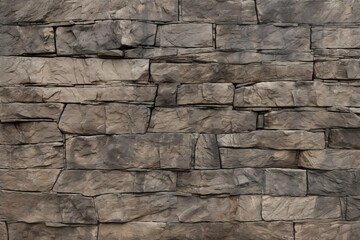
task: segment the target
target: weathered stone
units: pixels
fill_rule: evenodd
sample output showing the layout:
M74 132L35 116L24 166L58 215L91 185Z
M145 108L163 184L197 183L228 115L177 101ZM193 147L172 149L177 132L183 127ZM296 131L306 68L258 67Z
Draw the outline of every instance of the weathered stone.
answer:
M148 119L149 109L145 107L129 105L125 105L112 103L105 105L78 105L72 104L66 106L59 123L59 127L63 132L70 133L90 135L91 134L108 134L131 133L143 133L146 131Z
M315 77L321 79L330 79L347 80L360 79L360 60L354 59L344 59L344 60L315 62L315 68L314 66L315 73Z
M0 73L2 77L0 81L0 86L7 86L17 84L56 84L61 85L78 84L107 83L123 81L134 81L147 82L149 75L149 61L147 60L98 59L94 58L85 59L73 58L40 58L18 57L0 57Z
M316 196L296 197L279 197L263 196L262 203L262 216L265 221L282 220L296 220L319 219L339 219L342 215L341 203L341 199L336 197L320 197Z
M148 23L142 22L123 20L118 21L106 21L96 22L91 25L77 25L70 27L59 27L56 31L56 43L57 53L61 55L82 54L96 54L100 51L118 49L124 46L130 46L147 45L154 46L155 44L156 25Z
M359 149L360 147L360 129L332 129L330 130L329 139L329 146L330 148L334 148L353 149L351 148Z
M109 193L148 192L173 191L175 190L176 181L176 177L175 173L166 171L144 172L105 171L95 170L92 171L79 170L67 170L62 172L54 187L54 191L65 193L80 193L87 196L92 196Z
M146 103L152 103L155 101L157 86L153 85L125 85L109 88L97 88L97 96L96 101L106 101L123 102Z
M80 137L71 139L67 141L67 167L71 169L113 169L150 168L182 168L189 169L193 160L194 149L196 140L194 135L190 134L166 134L149 133L142 135L129 135L107 136Z
M14 26L0 26L0 55L20 55L24 54L45 53L55 53L55 48L54 35L53 28L48 27Z
M16 121L20 119L47 119L58 120L62 112L63 108L63 104L51 104L35 103L37 104L29 103L5 103L0 105L0 121Z
M203 84L186 84L178 86L177 97L177 102L179 105L192 104L232 104L234 95L234 85L230 83L205 83Z
M0 145L0 168L20 169L27 168L50 168L55 169L64 167L64 148L62 143L44 144L18 145Z
M296 155L296 151L282 151L262 149L244 149L224 148L220 148L221 164L222 168L234 168L251 167L255 167L263 168L261 167L286 168L294 168L297 166Z
M305 62L272 62L260 64L256 63L245 65L213 64L199 64L195 63L191 64L187 63L178 64L174 63L155 63L151 64L151 76L153 81L157 83L166 82L189 83L220 83L225 82L230 83L245 83L267 81L292 80L312 80L313 68L313 64Z
M220 160L219 149L218 149L216 136L211 134L201 134L197 140L195 151L195 161L194 165L195 169L216 169L220 168Z
M9 144L40 143L55 142L59 142L63 141L63 137L55 122L17 122L15 123L6 123L0 124L0 144Z
M31 0L24 4L22 0L17 0L13 1L5 0L0 2L0 9L3 9L0 14L0 19L3 24L22 22L56 22L63 21L117 19L135 19L155 21L178 21L178 0L134 0L130 2L126 0L108 1L97 0L85 1L68 1L62 2L51 0L52 1L38 0Z
M316 150L304 151L300 152L299 159L299 166L304 168L315 169L331 170L342 169L360 169L360 150L341 150L325 149L323 150Z
M99 231L99 239L116 240L116 239L129 240L136 240L140 239L149 240L203 240L207 239L216 240L214 239L231 240L239 239L243 240L248 239L253 239L255 232L256 234L256 239L263 240L268 240L293 239L293 227L292 223L280 222L262 222L240 223L167 223L145 222L131 222L133 223L121 224L100 224Z
M41 222L66 223L77 223L96 224L97 222L94 204L91 198L87 198L80 195L59 195L48 193L28 193L14 192L0 191L0 220L17 221L21 221L30 223Z
M0 102L3 103L21 102L26 103L43 102L43 92L41 88L25 87L1 87L0 90Z
M354 27L330 27L324 26L326 27L316 27L312 28L312 48L359 48L360 44L358 40L360 35L360 28Z
M177 90L178 84L176 83L163 83L158 85L158 91L157 93L155 105L158 106L167 106L176 105L177 103L177 99L176 93L177 95Z
M219 146L223 147L256 148L284 149L325 149L325 138L323 132L312 132L300 131L288 130L284 131L268 130L263 131L259 131L247 132L243 133L231 134L223 134L217 136Z
M0 170L0 189L3 190L28 191L50 191L54 184L61 170L45 169L37 169L15 170L11 170L7 169L5 170Z
M322 129L338 127L349 128L353 128L360 127L360 117L356 114L351 112L349 113L339 112L317 111L305 111L301 112L295 111L289 111L276 111L265 114L265 129Z
M160 25L158 30L157 39L157 45L161 47L210 47L213 45L212 28L212 24L203 24L190 23L186 24L180 24Z
M356 196L352 197L347 197L346 206L346 219L349 220L360 220L360 198L359 196Z
M220 49L271 49L294 50L310 50L310 27L281 27L270 25L217 25L216 30L216 47Z
M0 222L0 240L9 240L8 235L7 226L6 228L6 223Z
M353 0L341 0L343 1L333 0L305 1L301 0L290 0L286 1L282 0L274 0L270 3L266 0L257 0L257 6L260 23L274 22L297 23L319 24L318 25L329 23L339 23L360 22L360 3Z
M227 22L238 23L257 23L254 1L248 0L239 0L233 1L227 0L223 1L211 0L200 0L196 1L188 0L182 0L182 6L181 17L183 21L199 21L215 23Z
M97 240L97 226L73 226L67 225L53 226L49 226L45 223L32 224L20 223L9 223L9 240L28 240L41 239L45 240L56 239L67 239L90 240Z
M307 186L306 171L298 169L265 169L265 194L277 196L277 195L298 196L305 196L307 192Z
M253 112L243 111L226 110L193 108L183 107L178 108L156 108L152 111L152 115L149 127L149 131L156 132L189 132L212 133L229 133L247 130L255 130L256 126L256 119L257 115Z
M336 196L355 195L360 195L360 186L358 180L360 177L360 171L344 171L340 170L326 171L322 171L308 170L308 193L315 195L322 195L327 196L332 195Z
M236 194L261 194L263 191L264 178L263 177L263 172L261 169L257 169L245 168L241 169L222 170L215 171L211 170L200 170L189 172L179 172L177 180L177 190L197 194L217 194L221 193Z

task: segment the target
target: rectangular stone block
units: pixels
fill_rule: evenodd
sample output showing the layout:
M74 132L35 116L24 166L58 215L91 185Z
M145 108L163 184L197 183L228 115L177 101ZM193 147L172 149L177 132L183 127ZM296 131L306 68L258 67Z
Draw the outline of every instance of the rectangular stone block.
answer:
M19 144L48 143L53 142L63 142L63 137L55 122L17 122L15 123L4 123L0 124L0 144L8 144L10 145Z
M156 108L152 111L152 115L149 127L149 131L154 132L189 132L212 133L229 133L250 130L255 130L257 114L252 112L246 111L223 110L213 109L207 109L183 107L177 108Z
M322 222L304 223L295 223L295 239L303 240L314 239L322 239L333 240L342 239L355 240L360 238L360 222L353 222L337 221L335 222L328 222L320 223Z
M201 134L198 138L196 143L195 154L194 168L197 169L217 169L221 167L221 164L219 151L217 143L216 135L210 134Z
M64 161L65 157L63 143L45 143L43 144L19 145L0 145L0 168L20 169L27 168L48 168L55 169L64 167Z
M187 192L195 194L200 194L204 195L211 194L219 194L223 193L232 194L261 194L263 191L264 180L263 173L263 169L257 169L245 168L241 169L218 170L217 171L209 170L200 170L189 172L179 172L177 180L177 190L180 191Z
M49 226L45 223L30 224L24 223L9 223L9 240L23 240L46 239L67 239L90 240L97 240L97 226L73 226L67 225L53 226Z
M0 191L0 219L8 221L20 221L30 223L42 222L57 223L91 224L97 224L97 217L95 211L93 199L74 194L68 195L60 195L49 193L34 193L14 192Z
M359 149L360 147L360 129L332 129L330 130L329 139L329 146L330 148L343 149L350 149L354 148L355 149Z
M64 104L54 104L32 103L0 103L0 120L3 121L9 122L21 120L44 119L58 120L63 110Z
M227 0L223 1L209 0L211 1L203 0L194 1L192 0L182 0L182 6L181 19L184 21L188 21L219 23L223 22L240 23L257 23L255 8L255 3L251 0L237 0L233 1Z
M53 189L54 191L62 193L79 193L86 196L93 196L110 193L123 193L138 192L136 193L149 192L174 191L176 186L176 174L168 171L138 172L113 171L97 170L87 171L89 170L63 170Z
M55 49L54 34L53 28L49 27L15 26L0 26L0 55L17 55L28 54L51 53L55 53Z
M84 54L96 54L108 50L112 50L130 46L134 47L142 45L155 46L155 38L157 26L149 23L125 20L121 20L119 21L99 21L89 25L76 25L69 27L59 27L56 31L56 42L57 54L61 55Z
M126 0L108 1L97 0L85 1L68 1L60 2L56 0L31 0L24 4L22 0L17 0L13 1L5 0L0 2L0 7L2 10L0 14L0 21L4 24L23 22L51 22L91 20L118 19L134 19L154 21L178 21L178 0L134 0L130 2Z
M312 48L319 48L324 49L322 48L328 49L339 48L344 49L349 48L351 49L360 47L360 44L358 40L360 36L360 28L356 27L343 27L339 26L337 27L327 26L322 27L312 27Z
M346 202L346 220L354 221L355 220L360 220L360 197L358 196L354 196L352 197L347 197Z
M149 109L147 107L131 105L125 105L113 103L110 103L105 105L86 105L70 104L66 106L59 122L59 128L66 133L70 133L87 135L96 134L108 134L131 133L145 133L148 122Z
M157 46L164 47L213 47L212 24L187 23L188 24L179 24L159 25L158 29L157 40Z
M320 197L316 196L296 197L279 197L263 196L262 203L262 216L265 221L284 220L290 221L299 220L309 220L332 219L340 219L342 215L341 203L341 199L336 197Z
M204 83L202 84L187 84L179 85L177 91L177 104L181 105L192 104L232 104L234 95L234 85L230 83Z
M172 168L189 169L192 164L196 138L193 134L181 134L167 133L165 134L151 133L140 135L97 136L89 137L80 137L69 139L66 145L67 159L67 167L70 169L112 169L165 168Z
M0 86L10 86L16 84L40 84L44 85L48 84L65 85L85 84L104 83L112 83L122 81L130 81L147 82L149 75L149 61L144 59L137 59L128 60L116 59L105 59L87 58L83 59L77 58L43 58L39 57L35 58L23 57L0 57L0 73L2 77L0 81Z
M323 0L315 1L293 0L274 0L270 2L266 0L257 0L257 6L260 23L274 22L295 23L303 23L316 24L320 25L330 23L349 23L360 22L360 3L352 0Z
M277 168L297 168L296 151L277 150L257 149L246 149L224 148L220 148L221 162L222 168L241 168L245 167L262 168L270 167Z
M350 169L360 169L360 150L344 150L326 149L323 150L314 150L304 151L300 152L299 159L299 166L305 168L311 169L334 170L341 169L345 170Z
M286 149L325 149L325 137L323 132L313 132L290 130L281 131L271 130L260 130L258 131L248 132L233 134L222 134L217 136L219 146L222 147L249 148L262 148L277 149L281 150Z
M269 50L271 49L278 50L310 50L310 27L280 27L272 25L217 25L216 30L216 48L221 49L265 49Z
M295 169L265 169L265 194L276 196L286 195L289 196L305 196L307 192L307 178L305 170Z
M0 222L0 240L7 240L9 239L8 236L7 226L6 223L2 222Z
M314 66L315 73L315 77L321 79L326 79L351 80L360 79L360 60L356 59L343 59L345 60L329 61L321 61L315 62L315 68Z
M268 81L291 80L312 80L313 68L313 64L306 62L275 62L265 63L260 64L256 63L245 65L215 64L181 63L182 64L172 63L151 63L151 76L153 81L157 83L165 82L188 83L239 83L244 83Z

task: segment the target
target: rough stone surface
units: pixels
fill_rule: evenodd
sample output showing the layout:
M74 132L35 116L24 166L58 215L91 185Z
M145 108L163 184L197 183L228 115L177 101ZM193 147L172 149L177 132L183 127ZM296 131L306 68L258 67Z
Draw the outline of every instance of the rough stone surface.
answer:
M216 135L208 134L201 134L197 140L195 152L195 161L194 165L195 169L216 169L220 168L220 157L217 142Z
M0 222L0 240L8 240L8 233L6 225L4 222Z
M360 220L360 197L358 196L354 196L352 197L347 197L346 218L348 220Z
M340 49L348 48L352 49L353 48L359 48L360 44L357 40L360 34L360 28L348 27L341 28L337 27L314 27L312 30L312 48L329 48L333 49L342 48Z
M360 79L360 75L359 71L360 67L360 61L356 59L343 59L345 60L333 61L321 61L315 62L315 68L314 66L315 73L315 77L321 79L330 79L347 80Z
M285 169L287 170L279 169L265 169L265 194L276 196L284 195L287 196L305 196L307 192L307 183L306 172L305 170L291 169Z
M28 104L18 103L5 103L0 105L0 121L5 121L7 122L12 121L16 121L22 119L47 119L58 120L63 110L63 104L41 104L43 103L36 104L26 103Z
M329 147L331 148L346 149L352 149L350 148L359 149L360 147L360 140L359 142L360 136L360 129L332 129L330 130L329 139Z
M174 83L162 83L164 84L159 84L158 87L157 95L155 103L156 106L169 106L176 105L177 101L177 90L178 84Z

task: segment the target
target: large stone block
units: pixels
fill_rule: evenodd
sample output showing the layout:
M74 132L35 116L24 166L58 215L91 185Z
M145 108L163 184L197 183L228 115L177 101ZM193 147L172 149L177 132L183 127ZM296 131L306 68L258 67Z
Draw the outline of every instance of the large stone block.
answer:
M153 81L157 83L166 82L189 83L222 83L226 82L237 83L244 83L268 81L291 80L312 80L313 68L313 64L306 62L275 62L265 63L260 64L256 63L245 65L215 64L182 63L181 64L171 63L151 63L151 76Z
M216 169L220 168L220 159L219 150L218 148L216 136L211 134L201 134L197 140L196 144L195 153L195 158L194 165L195 169Z
M94 54L101 53L102 51L118 49L123 47L143 45L155 46L156 25L148 23L142 22L123 20L118 21L104 21L96 22L91 25L77 25L70 27L59 27L56 31L56 43L57 53L60 55L83 54Z
M149 75L149 61L144 59L142 60L103 59L89 58L85 59L75 58L45 58L15 57L0 57L0 73L2 77L0 81L0 86L10 86L16 84L46 84L69 85L82 84L105 83L112 83L122 81L132 81L147 82Z
M353 149L351 148L359 149L360 147L360 129L332 129L330 130L329 139L329 147L332 148Z
M276 196L282 195L293 196L305 196L307 192L307 178L305 170L295 169L265 169L265 194Z
M189 21L219 23L223 22L240 23L257 23L257 21L254 1L250 0L237 0L233 1L229 0L222 1L212 0L200 0L196 1L190 0L182 0L181 5L182 6L181 19L184 21Z
M360 197L358 196L354 196L352 197L347 197L346 206L346 219L351 221L356 220L360 220Z
M319 61L315 62L314 71L315 69L315 77L321 79L328 79L349 80L360 79L360 60L356 59L343 59L345 60L329 61Z
M336 197L320 197L316 196L296 197L277 197L263 196L262 203L262 216L265 221L284 220L303 220L336 219L340 219L342 215L342 207L341 199Z
M50 193L34 193L14 192L0 191L0 218L9 221L20 221L30 223L42 222L61 223L93 224L97 224L97 218L93 202L91 198L87 198L80 195L58 195Z
M212 133L229 133L247 130L255 130L256 126L256 120L257 114L247 111L222 110L216 109L205 109L197 108L182 107L178 108L156 108L152 111L152 115L149 127L149 131L156 132L189 132Z
M91 171L83 170L66 170L61 173L54 187L54 191L64 193L80 193L87 196L95 196L100 194L113 193L118 193L139 192L137 193L148 192L174 191L176 186L176 174L171 172L165 171L143 172L129 172L112 170L114 171L105 171L95 170Z
M340 49L348 48L352 49L353 48L359 48L360 44L358 40L360 36L360 28L356 27L340 27L342 26L335 27L331 27L325 26L323 27L316 27L312 28L312 48L319 48L323 49L342 48Z
M8 122L13 121L23 120L40 119L45 119L58 120L63 110L63 104L54 104L32 103L2 103L0 106L0 120Z
M315 1L293 0L274 0L270 2L266 0L257 0L257 6L260 23L274 22L295 23L303 23L316 24L320 25L330 23L343 23L360 22L360 4L358 1L350 0L323 0Z
M148 133L143 135L129 135L107 136L79 137L71 139L67 141L67 167L71 169L105 169L158 168L180 168L189 169L193 160L196 137L192 134L168 134Z
M220 49L244 49L248 50L251 49L296 50L310 50L310 27L280 27L272 25L217 25L216 32L216 47Z
M283 149L325 149L325 137L323 132L312 132L302 131L288 130L284 131L268 130L261 130L257 131L249 132L230 134L222 134L217 136L219 147L256 148Z
M0 55L18 55L27 54L50 53L55 53L55 49L54 34L53 28L49 27L42 27L20 26L0 26Z
M247 149L225 148L220 148L221 164L222 168L233 168L252 167L256 168L257 167L262 168L260 167L287 168L295 168L297 165L296 155L296 151L277 150L257 149Z

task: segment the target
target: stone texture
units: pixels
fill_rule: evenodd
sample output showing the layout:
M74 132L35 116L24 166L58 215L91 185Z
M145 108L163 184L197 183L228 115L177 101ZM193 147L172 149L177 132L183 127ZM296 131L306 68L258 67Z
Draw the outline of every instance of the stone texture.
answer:
M347 149L352 149L350 148L359 149L360 147L360 140L359 142L360 136L360 129L332 129L330 130L329 139L329 146L330 148Z
M114 169L149 168L190 168L193 158L193 154L195 146L195 136L191 134L168 134L149 133L142 135L128 135L106 136L79 137L68 140L66 145L67 153L67 167L71 169Z
M296 155L296 151L277 150L257 149L246 149L224 148L220 148L221 164L222 168L236 168L249 167L260 168L264 167L283 168L295 168L297 165Z
M195 151L195 159L194 168L197 169L216 169L220 168L220 157L217 142L216 135L208 134L201 134L197 140Z
M316 196L296 197L279 197L263 196L262 203L262 216L265 221L284 220L297 220L320 219L339 219L342 215L341 202L341 198L331 197L320 197Z
M295 239L304 240L318 240L322 239L335 240L342 239L353 240L357 240L360 236L360 222L346 222L342 221L340 222L333 222L321 223L317 222L307 223L295 223Z
M315 62L315 68L314 66L315 73L315 77L321 79L330 79L347 80L360 79L360 61L356 59L343 59L345 60L333 61L321 61Z
M157 26L153 24L142 22L123 20L118 21L104 21L96 22L91 25L77 25L70 27L59 27L56 31L56 46L58 55L83 54L96 54L102 51L117 49L130 46L146 45L153 46L155 45L155 37Z
M354 220L360 220L360 197L358 196L355 196L351 197L347 197L346 202L346 219L349 220L353 221Z
M272 25L217 25L216 30L216 47L220 49L268 49L268 50L272 49L276 50L280 49L285 50L310 50L310 27L279 27Z
M45 119L58 120L63 110L63 104L51 104L35 103L37 104L29 103L25 104L21 103L5 103L0 105L0 121L7 121L5 122L16 121L22 119L32 120L33 119Z
M93 171L83 170L66 170L61 173L54 187L54 191L62 193L80 193L87 196L95 196L100 194L113 193L125 193L136 192L140 193L145 192L175 191L176 175L175 173L164 171L142 172L109 171L91 170Z
M360 150L344 150L326 149L323 150L318 150L302 151L299 156L299 166L305 168L314 169L331 170L335 170L339 169L343 170L350 169L360 169Z
M234 95L234 88L233 84L229 83L206 83L202 84L186 84L178 86L177 95L177 104L181 105L192 104L232 104Z
M19 223L10 223L9 226L9 240L25 240L42 239L46 240L55 239L67 239L90 240L97 240L97 226L71 226L67 225L55 226L49 226L44 223L33 224Z
M40 143L61 142L63 139L62 135L55 122L18 122L14 123L4 123L0 124L0 144L7 144L11 145L15 144Z
M70 104L66 106L59 123L59 127L63 132L87 135L96 134L108 134L131 133L143 133L146 131L149 111L148 108L140 106L124 105L112 103L105 105L80 105Z
M163 84L158 84L158 89L155 104L155 106L169 106L176 105L177 103L177 90L178 84L174 83L161 83Z
M205 194L218 194L222 193L235 194L261 194L263 191L263 187L264 181L263 172L261 169L257 169L245 168L241 169L218 170L216 171L210 170L200 170L189 172L179 172L177 180L177 187L178 191L188 192L190 193L207 195Z
M0 240L8 240L8 233L6 225L6 223L0 222Z
M350 49L355 48L359 48L360 44L357 39L359 39L360 32L360 28L352 27L313 27L312 30L312 48L350 48Z
M340 170L326 171L322 171L308 170L308 193L310 194L328 196L335 196L356 195L360 195L360 187L358 183L358 180L360 176L360 171L346 171Z
M213 45L212 28L212 24L203 24L190 23L186 24L180 24L160 25L158 29L157 40L157 45L163 47L210 47Z
M320 129L340 127L345 128L355 128L360 127L360 117L356 114L351 112L349 113L339 112L317 111L306 111L302 112L294 111L276 111L265 114L265 128L268 129Z
M275 196L279 196L283 195L288 196L305 196L307 192L307 178L305 170L295 169L265 169L265 194Z
M133 19L159 21L176 21L178 18L178 0L135 0L130 2L126 0L121 0L106 2L101 0L89 1L69 1L61 2L53 0L49 1L41 0L32 0L24 4L22 0L13 1L5 0L0 3L0 8L4 10L0 14L0 19L3 24L22 22L51 22L85 20L119 19Z
M43 144L21 145L0 145L0 168L18 169L31 168L50 168L55 169L64 167L64 161L65 157L63 143L45 143Z
M0 73L2 77L0 81L0 86L9 86L15 84L55 84L59 85L80 84L103 83L107 83L123 81L132 81L147 82L149 75L149 60L136 60L101 59L89 58L85 59L71 58L44 58L14 57L0 57Z
M312 80L313 65L305 62L275 62L273 63L267 63L259 64L257 63L245 65L212 64L182 63L183 64L167 63L155 63L151 64L151 77L154 82L159 83L166 82L189 83L222 83L226 82L237 83L245 83L267 81L292 80Z
M240 0L232 1L228 0L222 1L212 0L208 1L202 0L195 1L189 0L182 0L182 10L181 19L184 21L201 21L215 23L227 22L238 23L257 23L254 1L248 0Z
M63 223L94 224L97 222L95 210L92 199L84 197L80 195L60 195L49 193L34 193L14 192L0 191L0 219L10 221L20 221L29 223L44 222Z
M284 131L268 130L248 132L243 133L231 134L222 134L217 136L219 147L255 148L283 149L324 149L325 145L325 140L323 132L312 132L289 130Z
M180 107L178 108L156 108L152 111L152 115L149 127L149 131L154 132L188 132L211 133L226 133L237 132L247 130L255 130L256 126L256 113L244 111L224 110Z
M339 23L360 22L360 3L353 0L340 0L342 1L332 0L306 1L300 0L274 0L270 3L265 0L257 0L257 6L260 23L274 22L295 23L301 23L318 24L318 25L330 23Z
M0 26L0 55L19 55L26 54L49 53L55 53L55 48L54 35L53 28L49 27L34 27L28 26L24 27L16 26Z

